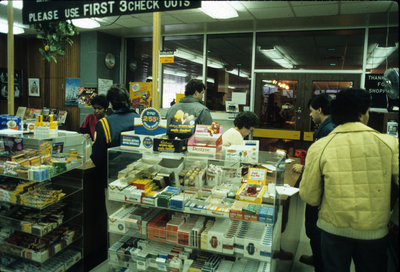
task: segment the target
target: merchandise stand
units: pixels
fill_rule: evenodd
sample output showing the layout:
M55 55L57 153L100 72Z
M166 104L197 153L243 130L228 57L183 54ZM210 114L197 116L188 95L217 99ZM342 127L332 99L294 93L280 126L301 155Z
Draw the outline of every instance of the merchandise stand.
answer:
M83 180L72 176L69 172L82 165L80 158L70 158L68 162L52 162L48 161L44 164L39 164L43 154L37 153L32 148L27 152L28 143L21 152L3 152L0 170L0 224L1 228L0 251L0 271L27 271L31 272L42 271L81 271L83 267L83 221L82 196ZM66 137L43 139L35 139L31 137L27 142L37 147L47 141L67 142ZM25 161L36 161L36 157L39 158L36 167L26 167ZM84 138L76 138L72 141L78 146L82 145ZM25 171L33 171L34 173L26 174ZM29 158L34 152L35 157Z
M120 271L124 268L135 271L278 271L278 262L277 254L280 250L281 221L282 211L279 196L275 191L275 185L283 185L285 166L285 155L269 152L260 152L258 163L248 163L218 159L214 156L207 156L185 153L144 152L123 149L117 147L108 149L108 186L106 199L108 218L109 243L108 264L111 271ZM264 183L268 186L258 186L267 189L255 197L242 194L243 189L255 185L242 177L242 171L250 170L257 173L258 167L265 172Z

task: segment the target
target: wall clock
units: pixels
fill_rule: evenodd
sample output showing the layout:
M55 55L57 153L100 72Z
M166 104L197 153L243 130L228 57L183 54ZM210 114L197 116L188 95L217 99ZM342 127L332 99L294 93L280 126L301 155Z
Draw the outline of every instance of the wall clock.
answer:
M115 65L115 56L111 53L107 53L105 57L105 64L108 69L112 69Z

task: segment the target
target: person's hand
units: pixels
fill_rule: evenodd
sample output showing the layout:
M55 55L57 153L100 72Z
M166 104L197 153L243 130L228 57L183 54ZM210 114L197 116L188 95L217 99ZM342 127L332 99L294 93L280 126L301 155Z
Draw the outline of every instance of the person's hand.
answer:
M90 139L91 138L90 134L84 134L84 136L86 139Z
M292 168L292 171L298 173L302 173L304 166L300 164L294 164Z

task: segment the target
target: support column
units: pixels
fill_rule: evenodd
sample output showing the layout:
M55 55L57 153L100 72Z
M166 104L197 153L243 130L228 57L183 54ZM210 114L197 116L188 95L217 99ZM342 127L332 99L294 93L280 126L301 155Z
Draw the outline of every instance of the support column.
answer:
M153 40L152 63L152 94L151 92L152 100L152 107L158 109L160 108L160 104L159 81L159 55L161 35L161 13L159 12L153 12Z
M7 52L8 82L8 113L9 115L13 115L15 114L14 105L14 43L13 28L14 20L13 5L13 1L8 1L7 11L8 23L7 47Z

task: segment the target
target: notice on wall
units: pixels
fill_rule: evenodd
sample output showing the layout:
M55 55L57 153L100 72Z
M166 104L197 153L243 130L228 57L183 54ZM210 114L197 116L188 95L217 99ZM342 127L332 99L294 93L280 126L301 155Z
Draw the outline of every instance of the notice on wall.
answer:
M107 92L113 84L113 80L105 79L98 78L98 94L101 95L99 94L107 95Z
M366 74L365 77L365 88L371 95L372 99L371 108L376 108L387 109L388 103L388 101L386 91L383 85L383 74Z
M127 0L79 1L65 1L47 0L49 1L38 0L34 1L30 0L23 0L23 6L22 15L24 24L30 24L54 21L64 21L68 19L114 16L130 14L134 14L188 9L197 8L201 7L201 1L177 0L168 0L164 1L152 0Z

